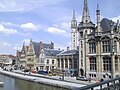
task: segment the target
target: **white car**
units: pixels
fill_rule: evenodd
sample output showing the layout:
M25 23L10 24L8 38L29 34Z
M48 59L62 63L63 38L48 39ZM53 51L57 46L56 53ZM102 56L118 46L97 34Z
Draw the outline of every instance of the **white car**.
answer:
M87 80L89 79L84 76L79 76L81 77L76 77L76 80L87 81L89 81Z

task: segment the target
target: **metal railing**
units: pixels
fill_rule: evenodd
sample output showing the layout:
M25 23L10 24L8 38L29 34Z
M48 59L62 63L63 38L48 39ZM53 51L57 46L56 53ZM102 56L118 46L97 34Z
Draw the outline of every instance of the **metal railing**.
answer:
M72 89L75 90L120 90L120 77L116 78L109 80L104 81L97 83L89 85L83 87L77 88Z

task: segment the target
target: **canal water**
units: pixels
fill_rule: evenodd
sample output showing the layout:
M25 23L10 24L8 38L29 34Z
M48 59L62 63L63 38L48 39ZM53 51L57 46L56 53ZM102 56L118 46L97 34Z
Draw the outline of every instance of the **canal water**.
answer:
M0 87L0 90L67 90L69 89L65 89L52 86L41 84L36 83L23 80L13 78L6 76L0 74L0 81L4 82L4 86L2 87Z

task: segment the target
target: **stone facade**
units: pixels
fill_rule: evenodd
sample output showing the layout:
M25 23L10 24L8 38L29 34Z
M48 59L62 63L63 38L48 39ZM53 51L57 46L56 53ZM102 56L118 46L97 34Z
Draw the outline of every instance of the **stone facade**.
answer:
M62 51L58 50L50 49L42 49L40 52L39 58L39 62L37 66L41 69L39 70L44 70L51 71L53 69L57 69L57 56L56 58L57 54L58 54Z
M84 0L84 5L82 19L78 26L79 38L79 69L81 69L84 71L84 75L93 79L99 79L104 78L102 79L107 79L119 76L120 74L120 67L119 69L120 61L120 26L119 21L116 23L108 19L104 18L100 21L100 12L98 4L97 7L96 14L97 22L97 26L95 26L91 20L88 7L88 3L87 0ZM78 73L81 74L81 71Z
M68 51L64 51L58 54L57 57L58 68L56 69L60 70L64 70L66 75L75 76L76 76L79 74L77 73L79 69L79 62L78 64L79 60L78 56L79 58L79 54L78 50L66 50Z

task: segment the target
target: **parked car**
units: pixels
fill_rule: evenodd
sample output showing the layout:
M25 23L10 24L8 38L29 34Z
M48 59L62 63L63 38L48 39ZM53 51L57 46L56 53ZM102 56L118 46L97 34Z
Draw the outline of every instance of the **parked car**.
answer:
M76 80L87 81L89 81L87 80L89 79L84 76L79 76L81 77L76 77Z
M37 71L35 70L30 71L33 73L37 73Z
M37 73L39 74L43 74L44 75L48 74L48 71L39 70Z
M24 69L23 72L29 72L29 69Z

